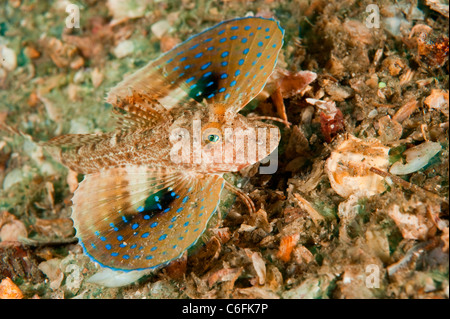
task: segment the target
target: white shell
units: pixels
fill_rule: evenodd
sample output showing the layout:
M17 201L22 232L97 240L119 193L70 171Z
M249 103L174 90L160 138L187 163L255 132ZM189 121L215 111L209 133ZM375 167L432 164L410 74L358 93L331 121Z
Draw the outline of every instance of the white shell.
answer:
M389 164L388 157L389 148L384 146L377 139L363 140L359 139L349 134L347 139L342 142L338 146L332 153L326 164L326 168L332 188L341 196L346 198L352 195L369 197L381 192L385 191L385 184L382 177L370 171L370 167L374 167L386 171Z
M404 175L409 174L415 172L419 170L428 164L429 160L437 154L442 148L440 144L436 142L427 141L419 145L413 147L407 150L403 153L406 157L406 163L404 164L400 161L394 163L391 168L390 171L391 174L400 175Z
M150 272L149 270L138 270L126 272L122 271L115 271L111 269L107 268L102 268L102 270L90 277L87 282L96 284L101 285L107 287L119 287L129 285Z
M15 52L11 49L5 46L0 46L0 65L4 68L9 71L13 71L17 66L17 58Z

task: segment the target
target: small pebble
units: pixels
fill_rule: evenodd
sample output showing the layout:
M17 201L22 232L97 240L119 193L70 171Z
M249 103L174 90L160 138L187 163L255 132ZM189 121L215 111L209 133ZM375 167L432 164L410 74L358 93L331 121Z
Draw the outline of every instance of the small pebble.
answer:
M18 286L14 284L14 283L11 279L7 277L7 278L3 279L0 284L0 299L22 299L23 295L21 291Z
M134 50L134 45L132 41L130 40L126 40L121 42L114 48L113 52L114 54L117 58L122 58L126 56L131 54Z
M17 58L15 52L11 49L5 46L0 46L0 63L2 67L9 71L13 71L17 66Z
M161 20L155 23L151 26L151 30L155 36L159 39L161 39L163 35L167 33L169 31L170 27L170 25L167 20Z

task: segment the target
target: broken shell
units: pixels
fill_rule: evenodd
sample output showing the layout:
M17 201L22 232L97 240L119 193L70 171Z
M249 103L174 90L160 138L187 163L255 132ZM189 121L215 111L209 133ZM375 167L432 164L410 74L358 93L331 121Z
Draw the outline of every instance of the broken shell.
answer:
M404 164L399 161L393 164L389 172L396 175L404 175L412 173L417 171L427 165L430 159L440 152L442 147L440 143L427 141L421 144L411 148L407 150L403 153L406 157L406 164Z
M430 94L424 101L424 103L427 107L435 109L441 110L441 112L448 116L449 116L449 95L448 91L443 90L433 89Z
M359 196L365 196L369 197L381 192L385 191L383 178L370 171L371 166L382 170L386 170L389 164L388 155L390 149L382 145L377 139L362 140L350 135L347 139L341 143L332 153L326 163L326 167L331 186L339 195L346 198L353 194Z
M392 119L392 120L396 121L400 123L407 119L417 108L419 104L418 104L417 100L412 99L414 100L409 101L406 103L401 107L399 109L395 114Z
M447 18L449 18L449 7L448 2L446 5L445 1L433 0L425 0L425 4L430 7L430 9L434 10L434 11L438 12ZM448 285L447 288L448 290Z
M401 232L404 239L416 239L423 240L426 238L430 228L433 227L432 221L427 218L427 212L422 203L411 203L413 204L402 208L399 206L394 204L388 208L388 214L390 218L392 218Z
M61 260L57 258L54 258L43 262L39 264L38 268L45 274L50 281L50 285L49 285L52 290L54 290L58 289L61 285L62 280L64 279L64 275L60 268L60 266Z
M252 260L253 266L257 274L258 280L259 285L264 285L266 276L266 265L264 260L259 252L253 252L251 256Z
M0 233L0 239L2 242L9 241L19 241L20 237L26 238L28 234L25 226L22 222L18 220L15 220L5 225L1 228Z
M286 98L301 94L302 90L309 84L317 78L317 74L313 72L309 71L300 71L295 73L280 68L276 68L274 76L277 80L278 84L280 87L283 98Z
M27 238L28 234L26 227L22 221L18 220L15 216L11 214L6 211L0 213L0 241L4 242L9 241L19 241L19 237Z

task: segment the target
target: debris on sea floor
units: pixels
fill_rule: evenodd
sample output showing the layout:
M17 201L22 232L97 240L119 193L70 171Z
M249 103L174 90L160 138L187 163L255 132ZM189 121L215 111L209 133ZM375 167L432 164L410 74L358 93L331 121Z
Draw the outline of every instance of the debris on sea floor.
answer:
M18 286L13 283L11 279L7 277L0 282L0 299L22 299L23 295L21 291Z
M346 140L342 141L337 148L333 151L326 164L328 175L331 185L336 192L343 197L347 198L351 195L364 196L368 197L378 193L384 192L386 188L383 178L370 171L371 166L381 169L387 169L389 162L389 148L382 145L379 141L374 139L365 141L349 135Z
M0 213L0 240L3 242L18 242L20 238L25 238L28 236L28 232L23 222L18 219L13 215L9 214L6 210Z
M393 164L390 169L390 173L398 175L403 175L412 173L417 171L426 166L432 158L438 154L441 150L442 146L438 143L428 141L413 147L403 152L403 154L406 158L405 159L406 163L404 164L398 161Z
M424 104L430 108L430 109L434 109L439 110L448 117L449 117L449 94L448 90L444 90L432 89L430 95L426 97L425 101L424 99Z

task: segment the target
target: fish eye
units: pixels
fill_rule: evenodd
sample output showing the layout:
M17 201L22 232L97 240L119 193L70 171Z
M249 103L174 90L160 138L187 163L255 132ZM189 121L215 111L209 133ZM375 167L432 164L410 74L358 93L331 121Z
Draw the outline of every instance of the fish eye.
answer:
M203 140L207 143L216 143L220 141L221 139L221 132L219 129L215 128L207 128L203 133Z
M220 136L216 134L210 134L209 136L208 134L207 140L210 142L215 143L219 141L220 140Z

